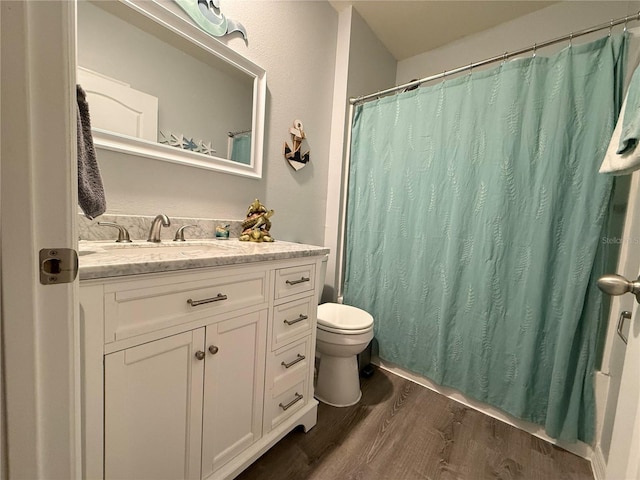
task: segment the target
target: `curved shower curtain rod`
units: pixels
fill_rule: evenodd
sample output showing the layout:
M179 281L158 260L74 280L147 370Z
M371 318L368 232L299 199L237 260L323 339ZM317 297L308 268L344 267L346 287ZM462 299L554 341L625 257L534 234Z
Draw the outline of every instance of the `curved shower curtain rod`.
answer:
M411 81L407 83L366 95L357 97L353 97L349 99L351 105L359 104L368 100L391 94L409 88L417 88L423 83L443 78L447 76L459 73L499 61L504 61L512 57L533 51L535 53L538 48L543 48L558 43L569 40L570 42L575 38L602 30L608 29L621 24L626 24L630 21L640 21L640 10L637 14L623 17L615 20L612 19L609 23L599 25L550 40L511 52L505 52L501 55L495 56L476 63L473 63L434 75L420 79Z

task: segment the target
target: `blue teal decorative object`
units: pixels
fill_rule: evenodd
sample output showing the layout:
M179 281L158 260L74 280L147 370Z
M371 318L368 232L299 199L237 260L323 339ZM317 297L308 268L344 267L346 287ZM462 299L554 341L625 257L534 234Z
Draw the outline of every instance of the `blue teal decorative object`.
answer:
M247 36L245 27L239 22L227 18L220 11L219 0L174 0L201 29L209 34L213 36L220 37L235 32L240 32L246 42Z
M230 224L223 226L216 226L215 231L215 237L218 239L228 239L229 237L229 232Z
M603 268L606 250L602 240L613 178L598 173L621 105L627 37L613 35L588 44L574 45L550 57L522 58L501 66L356 106L354 114L347 219L344 303L367 310L374 317L380 357L524 419L544 426L548 435L570 441L590 442L594 434L595 403L593 387L597 343L603 320L602 296L595 283Z
M233 134L233 136L231 131L229 135L231 138L231 150L230 159L233 161L244 164L250 164L251 160L251 149L252 137L251 130L240 134Z
M198 147L198 143L194 142L193 138L185 138L184 142L184 149L186 149L192 151L197 151Z
M188 138L181 134L177 135L170 132L159 131L159 143L207 155L212 156L216 154L216 150L212 148L211 142L206 143L202 140L196 141L192 138Z

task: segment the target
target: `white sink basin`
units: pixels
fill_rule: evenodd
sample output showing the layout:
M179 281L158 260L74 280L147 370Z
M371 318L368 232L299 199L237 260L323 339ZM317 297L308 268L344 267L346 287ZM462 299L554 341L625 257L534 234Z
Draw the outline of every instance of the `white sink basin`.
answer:
M188 243L175 242L155 244L146 242L124 243L119 244L109 243L104 243L81 246L79 254L81 256L96 254L111 255L118 257L151 257L163 256L167 257L184 256L190 256L190 254L210 254L218 251L227 250L231 245L230 243L214 241L200 241L202 242Z
M177 255L195 251L209 251L217 248L214 246L188 245L178 245L174 246L151 246L149 247L135 246L128 248L104 248L105 251L114 255L121 256L173 255Z

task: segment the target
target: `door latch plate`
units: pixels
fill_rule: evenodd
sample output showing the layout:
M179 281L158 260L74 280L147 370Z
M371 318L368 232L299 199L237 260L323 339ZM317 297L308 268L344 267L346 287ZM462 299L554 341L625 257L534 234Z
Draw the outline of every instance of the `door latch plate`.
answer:
M78 272L78 257L77 253L74 249L64 248L46 248L40 250L39 254L40 268L40 283L44 285L48 285L66 283L70 283L74 281Z

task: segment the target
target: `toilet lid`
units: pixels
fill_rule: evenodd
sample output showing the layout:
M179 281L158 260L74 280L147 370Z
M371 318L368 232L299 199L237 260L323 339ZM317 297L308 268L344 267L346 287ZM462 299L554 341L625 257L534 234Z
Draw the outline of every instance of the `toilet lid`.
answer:
M319 325L332 329L347 331L360 330L365 330L370 328L373 324L373 317L365 311L355 307L347 305L332 303L326 303L318 306L317 317L317 321Z

